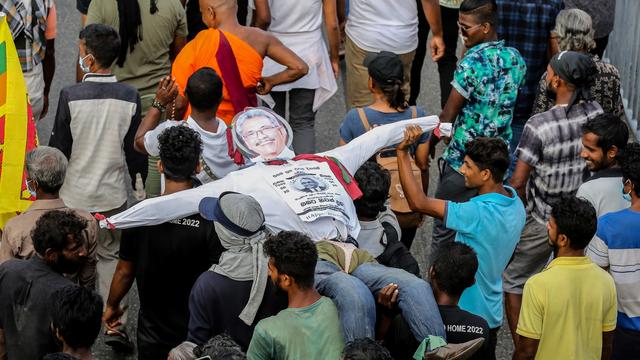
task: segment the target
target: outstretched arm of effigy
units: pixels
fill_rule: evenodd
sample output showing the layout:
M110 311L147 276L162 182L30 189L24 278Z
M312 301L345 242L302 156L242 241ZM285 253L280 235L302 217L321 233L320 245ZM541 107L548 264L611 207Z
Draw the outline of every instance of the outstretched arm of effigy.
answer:
M325 152L317 154L323 156L329 156L337 158L346 168L353 175L361 165L375 154L379 150L401 142L404 136L404 130L406 126L411 124L420 125L425 132L429 132L434 130L438 126L439 120L438 116L428 116L424 117L406 120L376 127L346 144Z
M177 219L197 213L200 201L204 197L218 197L222 192L231 190L232 183L227 177L219 180L209 183L193 189L181 191L173 194L145 200L124 211L105 220L100 220L100 226L106 229L111 223L115 228L120 229L161 224L170 220Z

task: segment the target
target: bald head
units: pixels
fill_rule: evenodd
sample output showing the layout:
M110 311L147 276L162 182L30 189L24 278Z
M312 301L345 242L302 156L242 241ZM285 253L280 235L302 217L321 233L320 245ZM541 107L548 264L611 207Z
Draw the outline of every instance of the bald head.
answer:
M218 28L222 23L237 22L236 14L237 12L237 4L236 0L199 0L200 9L203 22L210 28Z

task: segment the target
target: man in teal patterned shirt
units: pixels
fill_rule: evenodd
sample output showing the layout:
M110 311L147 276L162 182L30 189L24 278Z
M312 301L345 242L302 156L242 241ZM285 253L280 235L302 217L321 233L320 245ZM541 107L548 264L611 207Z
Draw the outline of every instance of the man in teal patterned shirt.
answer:
M464 177L459 173L465 154L465 144L478 137L499 137L509 144L512 135L511 123L519 87L525 79L526 65L518 50L504 45L504 41L499 41L496 34L497 14L494 0L464 0L460 7L458 26L465 46L468 50L455 71L452 83L452 89L445 106L440 116L441 122L453 122L453 129L451 137L440 164L440 180L435 194L436 198L458 202L464 202L476 195L476 190L465 188ZM446 228L441 221L435 220L433 231L432 254L442 243L454 240L455 232ZM438 142L437 138L432 138L433 143Z

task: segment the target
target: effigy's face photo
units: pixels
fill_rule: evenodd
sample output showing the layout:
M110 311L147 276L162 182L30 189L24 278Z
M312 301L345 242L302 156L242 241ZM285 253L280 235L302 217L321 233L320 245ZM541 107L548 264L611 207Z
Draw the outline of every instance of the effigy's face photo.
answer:
M233 121L234 139L237 147L249 158L253 160L257 159L262 161L275 159L281 156L291 143L292 137L291 129L285 121L272 111L265 108L251 108L237 114Z

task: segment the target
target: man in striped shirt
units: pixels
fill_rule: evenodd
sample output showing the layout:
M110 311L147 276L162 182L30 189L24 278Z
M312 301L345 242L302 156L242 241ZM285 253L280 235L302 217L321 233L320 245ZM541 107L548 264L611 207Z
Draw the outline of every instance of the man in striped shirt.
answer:
M629 359L640 354L640 299L640 254L640 144L635 143L627 145L622 166L623 195L627 198L631 197L631 207L623 210L606 214L599 218L596 235L587 249L587 255L598 265L608 270L614 279L618 296L618 314L617 321L618 325L614 334L612 359Z
M574 195L583 181L586 174L586 162L579 156L582 149L582 125L588 120L602 113L601 107L595 102L590 101L588 89L595 66L593 60L586 55L566 51L553 56L547 69L547 81L556 99L556 105L548 111L534 116L527 121L518 147L515 153L518 158L515 171L510 182L526 204L527 218L521 237L513 256L503 275L507 314L511 333L515 334L520 308L524 283L531 276L541 271L547 262L552 250L548 245L546 224L550 217L552 204L563 196Z

